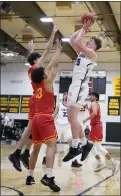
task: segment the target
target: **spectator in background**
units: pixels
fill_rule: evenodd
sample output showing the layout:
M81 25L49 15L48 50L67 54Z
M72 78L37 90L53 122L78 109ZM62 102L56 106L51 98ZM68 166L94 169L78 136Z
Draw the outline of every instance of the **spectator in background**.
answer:
M85 133L86 138L88 139L88 138L90 131L89 126L87 124L86 127L84 131Z
M6 133L6 138L9 140L13 139L13 133L12 132L14 124L14 120L10 119L7 124Z
M0 123L1 121L0 126L0 140L1 142L2 138L4 127L4 119L2 114L0 114Z
M6 115L6 113L3 114L4 122L4 130L5 140L7 136L6 133L7 135L8 125L9 119Z
M15 120L11 119L7 122L9 123L7 124L10 129L12 130L14 125L14 121Z

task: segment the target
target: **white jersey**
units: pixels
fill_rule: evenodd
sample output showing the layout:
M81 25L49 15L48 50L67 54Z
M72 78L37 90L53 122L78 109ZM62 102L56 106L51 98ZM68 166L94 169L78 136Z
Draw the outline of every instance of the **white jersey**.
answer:
M82 80L86 83L90 82L89 81L90 73L97 64L95 63L91 60L84 54L79 54L76 60L74 67L72 79L72 83L80 83L80 80Z
M59 109L57 117L56 123L61 125L65 125L69 124L68 120L67 111L67 107L62 104L64 103L60 103Z

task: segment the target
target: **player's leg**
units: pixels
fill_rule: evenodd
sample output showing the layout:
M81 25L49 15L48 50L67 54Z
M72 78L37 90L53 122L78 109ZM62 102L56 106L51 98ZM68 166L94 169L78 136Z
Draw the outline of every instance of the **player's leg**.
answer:
M61 191L60 190L60 189L56 184L54 180L55 176L54 178L52 171L53 172L54 161L55 159L56 149L57 137L57 133L54 122L54 118L50 115L46 116L42 115L44 116L41 116L41 119L44 125L43 128L43 133L39 133L41 134L41 140L47 144L46 155L46 173L41 180L41 183L46 186L47 186L52 190L55 192Z
M65 140L68 144L70 148L72 144L72 138L71 127L69 126L65 126L63 130L64 142ZM73 168L80 168L82 165L80 160L80 156L73 158L73 160L71 166Z
M26 180L26 185L30 185L35 184L35 181L33 175L37 160L40 150L41 144L36 144L38 145L34 145L33 150L30 157L29 164L29 170Z
M41 183L46 186L50 186L48 187L55 192L61 191L60 190L60 189L56 184L54 180L55 177L53 175L53 169L55 157L56 151L56 144L57 140L58 139L54 138L46 142L47 146L46 155L46 173L42 179L41 178Z
M102 141L103 137L103 135L102 124L99 125L98 123L97 125L93 125L91 126L91 130L89 135L89 139L93 144L93 146L92 151L91 151L93 155L97 161L94 171L97 172L98 172L105 168L106 166L102 160L100 156L99 152L95 144L96 144L97 139L98 140Z
M63 161L65 162L70 160L82 153L82 149L79 144L80 144L79 133L80 129L82 129L82 128L78 120L78 115L80 110L79 107L73 106L69 106L68 111L68 120L70 124L72 133L72 147L70 147L68 154L64 157Z
M63 131L61 125L60 125L57 123L55 123L55 125L57 132L58 136L58 140L60 140L63 133ZM46 165L46 156L44 156L42 161L42 165Z
M81 161L84 161L88 155L91 150L93 146L93 144L89 142L85 136L83 128L82 130L80 128L80 133L78 134L80 134L82 149L83 152L82 153ZM82 89L79 95L78 103L81 105L84 105L84 103L87 97L88 97L89 91L89 86L85 83L82 84ZM83 130L83 132L81 131Z
M97 172L98 172L105 168L107 166L105 164L102 160L99 154L98 148L97 148L95 144L96 144L94 141L93 146L92 151L91 151L93 155L97 161L94 171Z
M22 136L18 143L17 142L17 147L15 151L13 152L15 153L10 154L8 158L9 158L9 159L12 163L15 169L20 172L22 171L20 163L20 157L21 151L24 146L28 140L29 137L31 133L32 127L32 123L30 119L28 125L26 129L22 135Z
M30 99L29 104L29 111L28 118L29 120L28 125L26 129L22 135L22 136L18 143L17 142L17 147L14 153L9 156L9 160L13 163L14 168L19 171L22 171L20 163L20 157L21 151L24 146L28 141L28 139L32 132L32 119L35 113L35 99L33 95ZM28 159L28 160L26 160L27 161L23 163L27 164L25 163L29 161L29 160L29 158L30 157L26 156L26 159Z
M26 180L26 185L31 185L35 183L35 181L33 175L33 174L37 160L41 145L42 141L41 143L41 136L40 131L41 133L41 127L40 125L42 121L41 120L40 116L34 116L32 120L32 140L34 144L34 147L30 157L29 164L29 170Z
M20 159L23 164L25 167L25 168L29 169L29 161L30 153L30 149L32 145L32 133L29 137L29 140L27 141L25 149L23 153L21 154Z
M72 146L70 149L68 154L64 157L63 161L66 162L82 153L82 156L81 161L83 161L85 160L93 145L87 141L86 137L85 136L84 132L80 123L78 119L78 115L80 111L80 106L85 103L84 102L88 95L88 87L86 88L82 87L81 90L74 86L71 86L74 88L70 88L69 91L70 91L68 94L69 98L68 99L68 106L69 104L68 111L68 119L70 123L72 132ZM79 87L80 89L80 84ZM81 141L80 139L81 136ZM79 135L80 133L80 137ZM80 144L81 142L81 146ZM82 151L83 149L83 153Z
M107 150L101 145L101 142L96 142L95 145L96 149L101 153L102 153L102 155L106 157L106 158L112 162L112 173L113 175L117 173L119 169L120 165L120 162L111 157L111 156Z

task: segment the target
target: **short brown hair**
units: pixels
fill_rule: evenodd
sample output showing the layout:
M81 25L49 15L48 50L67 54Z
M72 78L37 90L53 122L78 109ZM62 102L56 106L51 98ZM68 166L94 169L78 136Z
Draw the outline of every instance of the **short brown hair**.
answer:
M96 45L96 50L100 49L102 46L102 41L98 38L94 36L94 37L91 38L94 40L94 41Z
M32 67L34 65L34 61L41 57L41 55L40 54L36 52L32 52L28 57L27 61Z
M45 72L44 74L45 68L44 67L41 67L34 69L31 74L31 78L34 83L41 83L44 79Z

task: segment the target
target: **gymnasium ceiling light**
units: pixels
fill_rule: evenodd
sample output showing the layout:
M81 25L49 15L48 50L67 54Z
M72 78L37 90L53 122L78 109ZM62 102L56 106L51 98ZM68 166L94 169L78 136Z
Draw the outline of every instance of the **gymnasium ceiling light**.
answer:
M64 42L70 42L70 38L62 38L61 40Z
M46 17L44 18L40 18L40 22L41 21L44 23L53 22L53 19L51 18Z
M2 55L8 57L9 56L13 57L15 55L12 53L1 53Z

